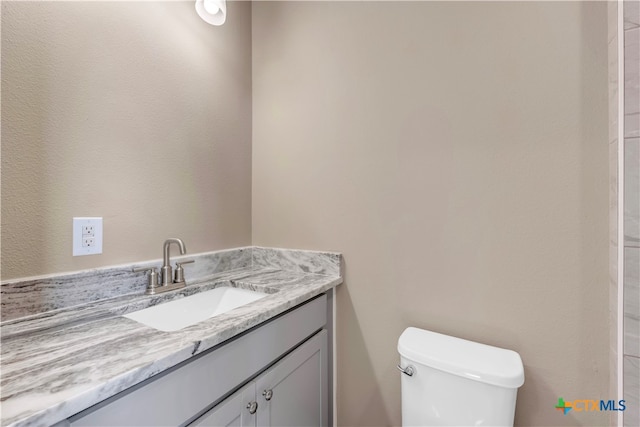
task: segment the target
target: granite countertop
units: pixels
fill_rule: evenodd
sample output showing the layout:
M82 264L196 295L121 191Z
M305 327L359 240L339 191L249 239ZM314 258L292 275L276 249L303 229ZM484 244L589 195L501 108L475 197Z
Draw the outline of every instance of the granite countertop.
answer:
M213 347L253 327L342 283L341 274L318 274L307 268L291 268L291 258L286 263L252 262L239 268L223 270L192 281L186 288L154 296L138 295L117 296L7 320L0 324L2 340L1 357L1 426L49 426L67 418L148 378ZM175 332L161 332L124 317L120 315L220 286L232 286L264 292L268 295L254 302Z

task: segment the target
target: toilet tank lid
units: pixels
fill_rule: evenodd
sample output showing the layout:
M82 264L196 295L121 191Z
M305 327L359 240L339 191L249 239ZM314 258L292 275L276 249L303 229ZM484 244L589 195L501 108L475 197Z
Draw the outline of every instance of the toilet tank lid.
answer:
M485 383L508 388L518 388L524 384L524 373L522 361L519 354L514 351L491 346L413 327L409 327L401 335L398 342L398 352L408 360L459 376Z

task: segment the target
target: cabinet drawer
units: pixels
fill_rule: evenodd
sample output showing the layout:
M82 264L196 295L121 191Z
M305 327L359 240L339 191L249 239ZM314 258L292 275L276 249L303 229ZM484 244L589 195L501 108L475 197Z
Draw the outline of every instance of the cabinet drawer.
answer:
M182 425L262 370L326 324L326 294L315 299L205 353L187 361L78 414L68 420L71 426L170 426Z

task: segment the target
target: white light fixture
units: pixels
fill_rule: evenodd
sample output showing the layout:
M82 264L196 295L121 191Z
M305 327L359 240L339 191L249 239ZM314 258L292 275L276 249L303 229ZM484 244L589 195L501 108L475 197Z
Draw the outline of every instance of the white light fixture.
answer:
M207 23L218 26L224 24L226 17L226 0L196 0L195 8L199 16Z

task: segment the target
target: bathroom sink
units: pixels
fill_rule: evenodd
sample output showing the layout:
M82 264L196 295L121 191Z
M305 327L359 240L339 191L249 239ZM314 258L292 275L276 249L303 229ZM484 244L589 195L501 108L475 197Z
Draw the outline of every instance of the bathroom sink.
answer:
M212 317L229 311L262 298L268 294L254 291L230 287L220 287L176 300L137 311L125 315L123 316L158 330L167 332L176 331L208 319Z

